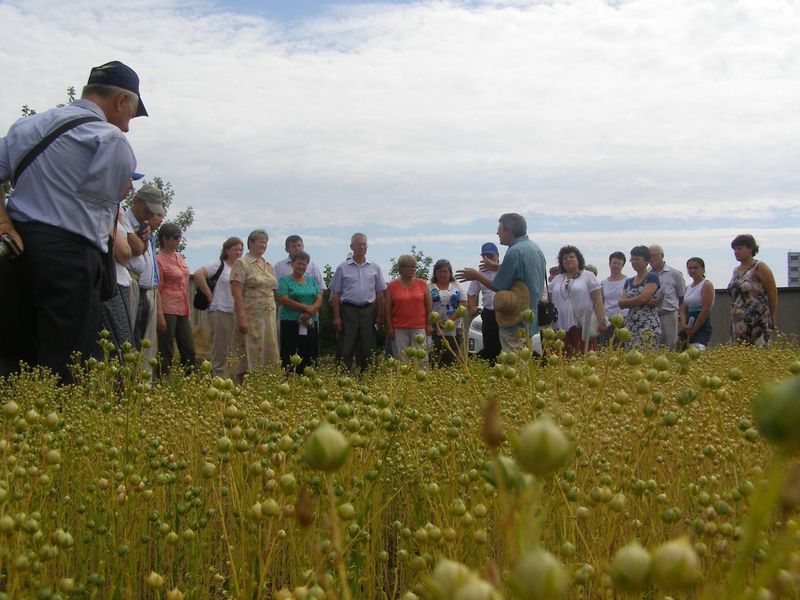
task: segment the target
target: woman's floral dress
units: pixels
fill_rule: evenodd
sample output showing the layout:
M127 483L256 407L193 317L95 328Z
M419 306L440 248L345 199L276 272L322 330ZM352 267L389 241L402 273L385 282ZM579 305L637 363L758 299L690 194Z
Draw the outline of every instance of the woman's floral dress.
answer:
M241 358L234 370L235 376L261 367L278 368L279 364L276 319L276 306L274 294L277 283L271 264L260 257L245 255L235 263L231 270L229 281L243 283L243 302L249 330L243 335L239 329L238 317L234 316L234 332L232 344L232 352Z
M733 343L747 343L757 346L763 346L769 342L772 325L767 294L757 274L757 267L761 261L755 261L744 272L734 269L732 278L728 285L732 303L731 312L731 339Z
M631 335L631 339L626 347L646 349L655 349L661 338L661 323L656 308L646 304L630 308L625 319L625 324ZM635 278L628 279L624 285L623 293L626 298L632 298L642 294L647 283L656 283L658 288L653 297L658 300L662 293L658 276L649 272L638 285L634 283Z

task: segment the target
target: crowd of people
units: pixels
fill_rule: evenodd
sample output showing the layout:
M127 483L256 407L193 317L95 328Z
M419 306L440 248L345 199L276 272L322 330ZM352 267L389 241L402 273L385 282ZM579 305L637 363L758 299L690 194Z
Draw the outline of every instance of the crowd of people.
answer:
M126 65L115 61L94 68L78 102L18 120L0 142L0 181L13 183L13 192L0 206L0 376L18 371L21 364L48 366L63 382L71 381L73 359L101 356L98 334L104 328L115 349L139 348L157 375L169 373L176 345L183 369L196 367L188 287L191 272L180 251L182 231L177 224L166 222L165 196L156 186L144 185L135 194L127 211L119 207L138 178L134 154L125 136L132 118L148 115L140 96L138 75ZM528 236L524 216L509 212L498 217L497 238L507 249L502 260L495 242L482 244L480 267L455 270L447 258L435 262L430 282L417 277L417 259L412 254L398 257L399 277L387 284L379 265L367 259L368 239L362 232L351 236L349 258L337 267L331 281L329 298L337 340L336 361L344 368L366 369L376 353L376 330L385 327L391 353L400 360L423 364L417 349L430 338L432 363L443 367L457 359L469 320L481 313L484 357L492 362L501 351L519 351L543 324L563 331L564 353L575 354L608 344L675 349L692 344L703 349L711 339L714 286L705 279L705 262L697 256L687 260L688 287L680 270L666 264L661 246L635 246L628 254L633 277L625 276L626 255L618 250L609 255L609 277L600 281L577 246L563 246L549 275L543 252ZM301 372L318 359L320 319L327 284L296 234L285 239L286 258L272 265L264 259L270 238L264 229L255 229L244 242L236 236L224 241L219 258L193 272L198 293L192 304L208 311L212 334L212 373L238 378L255 369L293 368ZM731 243L738 265L728 286L732 302L732 342L766 345L777 328L777 289L770 267L755 258L759 249L752 235L739 235Z

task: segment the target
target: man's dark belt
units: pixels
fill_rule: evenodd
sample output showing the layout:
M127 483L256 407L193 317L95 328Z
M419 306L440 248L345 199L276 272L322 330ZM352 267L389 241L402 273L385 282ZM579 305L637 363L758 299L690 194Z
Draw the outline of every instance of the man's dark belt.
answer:
M343 301L342 304L348 306L353 307L358 309L362 309L370 307L374 305L374 302L367 303L363 304L358 304L351 302L347 301Z

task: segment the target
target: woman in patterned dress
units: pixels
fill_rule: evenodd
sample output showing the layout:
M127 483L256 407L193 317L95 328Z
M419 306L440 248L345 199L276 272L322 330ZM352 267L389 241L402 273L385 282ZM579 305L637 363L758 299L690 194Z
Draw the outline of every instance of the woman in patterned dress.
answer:
M754 258L760 249L752 235L744 234L736 237L731 243L735 258L740 264L734 271L728 287L731 297L731 339L734 344L747 343L757 346L765 346L769 341L773 330L777 329L777 291L774 275L766 264Z
M658 300L661 294L659 278L656 274L648 271L647 267L650 260L650 250L645 246L636 246L630 252L630 266L636 271L636 275L626 281L623 290L623 294L619 302L620 308L629 310L624 323L632 336L628 346L638 348L655 349L661 337L661 324L657 311Z
M240 359L233 372L237 380L241 382L245 373L261 367L276 369L279 364L276 321L276 293L277 283L271 264L263 259L268 243L268 234L262 229L257 229L250 233L247 240L248 252L234 264L229 278L234 302L234 329L232 350Z
M455 354L460 353L460 345L462 333L462 319L457 317L456 311L460 305L466 309L467 297L459 283L455 279L450 261L446 259L440 259L434 264L432 277L428 287L431 298L433 312L439 313L439 327L434 328L432 337L434 349L431 357L432 363L441 367L455 363ZM445 332L442 328L447 320L455 321L456 329L451 332Z

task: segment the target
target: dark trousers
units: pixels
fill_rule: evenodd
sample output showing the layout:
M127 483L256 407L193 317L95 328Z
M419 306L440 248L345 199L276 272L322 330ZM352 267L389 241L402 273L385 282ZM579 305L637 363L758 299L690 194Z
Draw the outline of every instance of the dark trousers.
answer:
M60 376L64 384L73 381L68 368L72 361L71 354L79 352L82 360L102 356L97 342L101 324L100 297L101 251L84 238L58 228L38 223L15 223L15 227L23 239L24 253L15 260L0 261L0 376L19 371L19 361L47 367Z
M167 374L171 368L174 352L174 344L177 343L181 364L187 372L195 367L196 359L190 317L168 314L164 314L167 326L166 333L158 333L158 346L160 357L161 374Z
M149 290L143 288L139 288L139 301L137 307L135 322L133 333L134 341L137 349L141 349L141 340L145 338L149 319L150 303L147 294Z
M316 363L318 355L318 325L307 327L306 335L299 335L299 322L292 320L280 320L280 346L281 360L283 368L292 370L291 358L295 353L301 357L302 361L295 371L301 375L306 367Z
M354 356L361 371L365 371L375 351L376 344L375 317L376 307L375 303L362 307L341 303L340 308L340 315L342 323L342 328L337 341L337 363L349 370Z
M481 357L493 364L501 351L501 346L499 332L499 328L496 320L495 311L491 309L485 309L481 310L483 348L480 354Z

